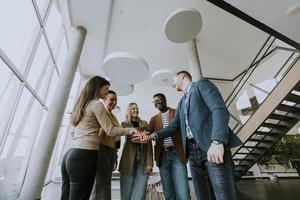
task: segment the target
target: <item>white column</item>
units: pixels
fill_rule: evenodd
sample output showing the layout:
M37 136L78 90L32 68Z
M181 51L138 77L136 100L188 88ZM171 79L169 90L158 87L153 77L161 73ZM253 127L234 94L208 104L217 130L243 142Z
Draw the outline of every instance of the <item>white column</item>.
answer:
M64 62L64 68L60 77L59 81L57 85L55 97L52 101L49 109L46 121L42 129L41 136L36 147L33 151L31 158L19 199L22 200L31 200L40 198L50 161L54 148L55 144L59 131L61 122L67 102L70 91L75 74L80 58L81 53L84 43L86 35L86 31L83 27L78 27L75 31L73 41Z
M191 76L192 74L193 81L196 81L203 78L198 53L196 45L196 40L194 39L188 42L187 41L188 55L188 59L190 70Z

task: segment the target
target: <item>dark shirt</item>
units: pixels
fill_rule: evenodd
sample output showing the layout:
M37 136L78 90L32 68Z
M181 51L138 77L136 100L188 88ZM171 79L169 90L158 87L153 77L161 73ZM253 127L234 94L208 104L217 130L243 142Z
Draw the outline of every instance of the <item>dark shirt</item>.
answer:
M138 130L139 126L139 122L137 121L131 121L132 125L133 123L134 128L137 128ZM137 143L139 144L136 144L137 149L141 149L141 144Z
M139 128L139 122L137 121L131 121L132 125L133 123L134 128Z

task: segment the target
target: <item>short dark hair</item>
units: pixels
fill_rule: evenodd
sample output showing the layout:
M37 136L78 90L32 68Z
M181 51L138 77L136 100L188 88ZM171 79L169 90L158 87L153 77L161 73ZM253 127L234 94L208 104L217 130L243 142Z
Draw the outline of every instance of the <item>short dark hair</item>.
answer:
M166 99L165 95L161 93L158 93L154 95L153 98L158 97L160 97L164 99L165 101Z
M192 81L192 77L190 73L187 71L183 70L178 72L177 71L176 75L184 74L186 76Z
M115 91L112 90L108 90L108 94L112 94L117 95Z

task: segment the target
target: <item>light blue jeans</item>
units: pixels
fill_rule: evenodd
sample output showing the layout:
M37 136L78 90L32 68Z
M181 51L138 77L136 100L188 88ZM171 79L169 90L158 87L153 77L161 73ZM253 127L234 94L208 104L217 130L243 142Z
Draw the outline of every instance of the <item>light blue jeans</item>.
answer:
M170 151L163 151L161 152L160 161L160 172L163 190L164 195L166 200L186 200L190 199L190 197L187 170L186 165L182 163L178 156L174 150Z
M134 171L132 176L124 174L121 173L120 179L121 195L121 200L145 200L146 198L146 188L147 184L148 176L147 174L144 174L144 170L142 166L141 159L141 154L140 150L136 150L136 158Z

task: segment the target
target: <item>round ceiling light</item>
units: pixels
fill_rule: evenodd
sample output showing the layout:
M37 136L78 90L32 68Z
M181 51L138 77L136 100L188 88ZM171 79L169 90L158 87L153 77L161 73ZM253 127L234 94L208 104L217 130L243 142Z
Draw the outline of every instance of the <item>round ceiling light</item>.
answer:
M182 43L190 41L198 35L201 29L202 25L202 18L200 13L196 10L192 8L188 8L182 9L183 8L176 10L167 18L165 26L165 33L168 39L176 43Z
M141 82L148 78L149 72L149 68L147 63L143 58L132 53L126 52L118 52L110 54L106 57L103 63L103 71L105 75L106 76L110 79L117 83L126 84L133 84Z
M291 5L286 11L286 15L289 16L295 15L295 14L300 12L300 3L298 3Z
M151 79L154 84L160 86L171 86L173 82L173 79L175 76L176 75L175 72L173 72L167 69L162 69L164 70L160 70L153 73Z
M117 94L117 96L125 96L130 94L133 93L134 89L134 85L130 85L122 84L111 81L110 82L110 89L116 92Z

